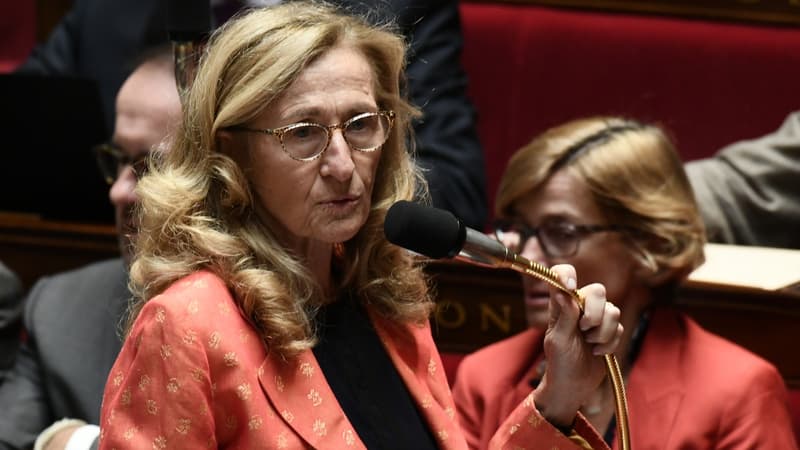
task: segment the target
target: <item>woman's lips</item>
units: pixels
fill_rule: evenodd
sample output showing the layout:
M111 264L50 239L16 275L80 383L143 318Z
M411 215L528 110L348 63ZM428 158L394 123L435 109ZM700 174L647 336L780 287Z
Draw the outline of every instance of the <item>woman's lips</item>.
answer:
M326 204L340 204L357 201L361 197L358 195L343 195L343 196L327 199L319 203Z
M547 308L550 298L549 293L543 292L533 292L531 293L526 293L524 297L526 307L543 308Z
M332 199L322 202L322 205L336 212L341 213L345 213L351 211L358 205L360 197L358 196L347 196L339 198Z
M524 280L524 299L526 307L531 308L547 308L550 298L549 291L544 283L538 280Z

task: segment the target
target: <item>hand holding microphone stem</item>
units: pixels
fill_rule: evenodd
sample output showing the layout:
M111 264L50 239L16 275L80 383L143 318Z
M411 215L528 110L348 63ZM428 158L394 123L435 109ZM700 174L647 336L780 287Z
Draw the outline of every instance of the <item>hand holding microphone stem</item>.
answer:
M550 317L544 341L544 351L547 362L547 369L543 378L537 387L535 395L537 409L553 424L562 427L569 427L580 407L605 378L605 361L595 356L613 352L620 340L623 326L619 322L620 312L618 308L606 300L604 286L594 283L579 289L578 293L584 300L583 313L569 295L555 287L551 287ZM573 266L562 264L552 268L568 289L576 289L576 274Z

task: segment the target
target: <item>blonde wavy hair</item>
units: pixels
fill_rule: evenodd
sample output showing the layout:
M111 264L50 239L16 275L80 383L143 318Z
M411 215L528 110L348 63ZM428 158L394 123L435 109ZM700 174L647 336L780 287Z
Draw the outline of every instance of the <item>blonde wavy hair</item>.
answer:
M385 241L382 226L387 209L396 201L413 199L415 192L427 192L421 174L412 161L410 121L420 113L400 95L406 51L403 39L386 26L369 26L364 20L337 12L333 7L317 2L291 2L275 7L250 10L228 22L211 36L195 80L185 99L183 119L167 151L152 159L149 173L138 182L140 229L136 244L136 257L131 269L131 287L136 299L132 319L147 301L187 274L200 270L210 270L225 280L244 314L258 330L271 350L288 358L315 345L314 314L325 297L303 263L280 244L280 240L268 219L260 220L248 180L234 161L219 150L218 131L248 122L282 94L311 62L334 46L345 44L360 51L371 64L378 107L396 112L395 125L387 142L382 147L368 219L356 236L342 246L336 270L339 292L349 292L391 320L420 322L428 319L432 306L423 272L407 252Z
M591 117L572 121L548 130L517 151L510 159L499 186L495 205L497 218L510 218L514 216L513 208L516 201L540 186L556 172L564 169L588 186L594 201L604 213L608 222L625 226L632 231L625 232L626 240L634 255L647 268L655 273L672 273L664 282L679 282L693 269L703 262L704 228L697 204L682 163L671 141L659 127L617 117Z

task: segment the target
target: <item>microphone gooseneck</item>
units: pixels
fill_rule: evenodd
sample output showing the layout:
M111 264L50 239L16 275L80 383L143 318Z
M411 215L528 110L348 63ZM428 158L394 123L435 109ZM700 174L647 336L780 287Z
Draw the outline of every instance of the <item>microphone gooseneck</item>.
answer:
M584 308L584 300L577 290L567 288L559 279L555 272L538 262L529 260L510 251L502 243L480 232L467 227L451 213L443 210L407 201L399 201L391 206L387 213L384 224L384 232L388 240L392 243L433 259L450 258L476 265L492 268L507 268L542 280L568 294L575 300L582 312ZM611 379L615 398L615 412L617 420L617 430L622 450L630 450L630 435L629 431L627 405L622 374L614 354L604 355L608 375Z

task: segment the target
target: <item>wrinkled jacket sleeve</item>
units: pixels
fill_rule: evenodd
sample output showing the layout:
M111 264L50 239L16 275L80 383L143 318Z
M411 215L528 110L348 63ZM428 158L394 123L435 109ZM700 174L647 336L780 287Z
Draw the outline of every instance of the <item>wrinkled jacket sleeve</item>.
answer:
M800 248L800 236L796 231L800 218L800 185L797 180L800 175L800 110L788 116L779 130L761 138L734 143L720 150L715 156L687 163L686 170L695 193L711 241L739 245L755 245L777 247Z
M572 431L569 436L564 434L549 423L535 408L532 393L519 405L503 423L492 438L489 444L489 449L493 450L520 449L546 449L550 448L596 450L609 448L603 440L583 417L578 414Z

